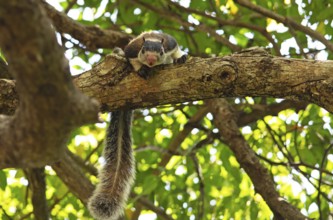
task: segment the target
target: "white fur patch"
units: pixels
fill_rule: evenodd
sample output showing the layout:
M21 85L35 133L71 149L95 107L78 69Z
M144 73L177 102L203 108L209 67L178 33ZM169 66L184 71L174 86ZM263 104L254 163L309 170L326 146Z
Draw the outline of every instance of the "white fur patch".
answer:
M154 38L148 37L146 38L145 36L145 41L157 42L161 42L161 39Z

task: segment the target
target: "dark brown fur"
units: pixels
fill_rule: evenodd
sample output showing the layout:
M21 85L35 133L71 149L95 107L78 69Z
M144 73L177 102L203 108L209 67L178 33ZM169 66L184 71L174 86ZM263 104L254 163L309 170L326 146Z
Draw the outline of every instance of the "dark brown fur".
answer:
M99 174L99 181L100 181L88 203L88 207L92 215L99 220L117 220L121 216L133 182L135 173L134 168L134 161L131 143L131 125L132 111L117 111L111 113L111 120L108 129L106 143L104 151L105 164Z

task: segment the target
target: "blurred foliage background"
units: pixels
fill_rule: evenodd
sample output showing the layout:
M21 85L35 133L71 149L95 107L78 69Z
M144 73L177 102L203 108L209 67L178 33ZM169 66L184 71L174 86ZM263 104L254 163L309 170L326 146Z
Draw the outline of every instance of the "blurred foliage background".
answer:
M137 173L134 187L125 212L125 219L191 219L272 219L273 214L260 195L255 192L252 182L237 162L232 152L220 137L212 122L213 118L202 101L136 110L133 125L133 134ZM294 58L321 60L332 59L333 51L329 49L320 36L332 42L333 28L333 3L329 0L318 1L310 0L254 0L250 1L216 0L175 0L171 1L129 0L64 0L47 2L82 24L88 26L97 25L103 29L111 29L134 36L144 31L155 30L166 32L174 36L183 49L192 56L205 57L222 56L255 46L267 48L273 55ZM269 170L276 184L276 189L286 200L298 208L305 215L315 219L333 219L333 160L332 115L324 109L309 103L302 103L279 99L252 97L227 98L239 116L240 130L265 167ZM33 219L29 182L25 172L21 170L7 169L0 171L0 219ZM104 122L82 127L74 132L68 144L69 150L81 158L81 165L92 182L97 183L96 168L100 168L102 163L100 156L103 149L103 141L109 117L106 113L101 116ZM45 167L46 179L46 196L51 219L92 219L84 205L66 186L51 167ZM77 74L89 69L113 50L100 48L94 50L88 49L76 39L65 33L57 33L59 42L66 50L66 56L70 62L72 74Z

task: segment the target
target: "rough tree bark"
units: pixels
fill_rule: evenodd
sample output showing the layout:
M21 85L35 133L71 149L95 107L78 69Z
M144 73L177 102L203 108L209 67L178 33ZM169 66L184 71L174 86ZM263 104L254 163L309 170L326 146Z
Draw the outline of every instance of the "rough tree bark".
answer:
M118 56L110 55L90 70L74 78L74 84L84 93L90 97L96 98L102 105L105 111L110 111L122 108L139 108L156 106L166 104L221 97L240 97L249 96L286 98L299 101L312 102L333 113L333 101L331 97L333 89L333 61L320 61L284 58L271 56L262 49L256 48L224 57L212 58L190 58L184 65L168 65L157 67L155 72L148 81L141 78L129 68L124 58ZM16 103L15 86L14 82L10 80L2 80L0 84L0 97L3 103ZM2 104L2 112L12 112L16 105Z
M64 52L57 43L55 33L48 18L38 1L8 1L0 0L0 47L9 64L9 71L16 81L15 91L19 94L20 100L18 108L13 116L1 116L0 121L0 168L11 167L39 167L59 160L64 152L68 135L72 129L85 123L97 121L98 106L96 102L83 95L74 87L71 80L67 61L64 57ZM0 84L7 88L4 92L7 97L13 92L12 81L2 80Z
M90 196L91 196L94 189L94 185L86 177L82 170L82 167L79 167L76 161L73 159L74 155L68 150L66 150L66 152L63 158L58 162L52 165L52 167L55 171L57 174L67 186L74 195L82 201L82 203L86 205Z
M118 31L110 30L105 30L100 28L96 26L86 26L79 23L75 21L69 17L65 14L56 10L49 4L43 1L42 3L44 7L48 14L48 16L52 21L53 24L59 32L64 33L69 33L74 38L80 41L81 45L83 43L87 50L95 50L99 48L109 48L113 49L115 47L125 47L131 38L131 36L122 32Z
M112 110L127 107L135 108L148 107L166 104L220 97L240 97L249 96L286 98L315 103L333 113L333 101L331 97L333 90L333 61L319 61L281 58L272 56L259 48L223 57L206 59L198 58L192 58L183 65L174 65L159 67L157 73L148 80L143 80L134 73L127 72L125 60L111 55L91 70L79 75L73 82L86 94L99 100L107 110Z

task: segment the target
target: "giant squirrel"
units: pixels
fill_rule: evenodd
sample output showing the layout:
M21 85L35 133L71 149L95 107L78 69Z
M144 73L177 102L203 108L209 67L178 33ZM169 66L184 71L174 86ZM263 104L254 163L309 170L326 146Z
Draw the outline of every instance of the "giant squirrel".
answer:
M107 131L106 142L103 154L105 161L105 165L98 174L99 183L88 203L88 208L92 216L99 220L118 220L123 213L123 210L129 195L130 189L134 181L135 172L134 161L131 145L131 132L132 110L119 110L111 113L111 120ZM149 78L151 68L158 65L176 63L184 63L187 58L187 54L180 49L176 40L171 36L167 34L155 32L145 32L140 35L129 42L123 53L138 75L145 79Z

